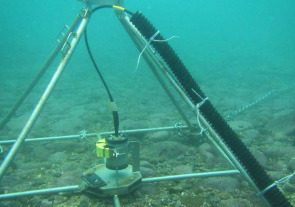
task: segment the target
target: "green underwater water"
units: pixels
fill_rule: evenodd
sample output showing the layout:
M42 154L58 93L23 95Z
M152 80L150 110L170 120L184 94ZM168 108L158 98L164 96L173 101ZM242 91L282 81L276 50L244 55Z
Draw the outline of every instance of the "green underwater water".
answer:
M207 0L187 1L125 0L125 7L133 12L140 10L165 37L178 36L169 42L213 104L224 117L246 105L251 104L272 90L278 90L285 86L290 88L274 94L240 114L229 123L273 179L278 180L294 171L295 145L295 94L294 90L295 38L295 2L290 0L278 1L271 0L249 1L233 1ZM135 72L139 52L110 8L94 13L88 25L88 39L96 61L103 74L118 105L120 121L120 130L152 127L171 126L182 120L147 65L142 58L139 67ZM70 25L76 17L81 8L82 3L73 0L55 1L6 1L2 2L0 45L0 119L4 118L7 113L47 59L57 43L56 38L65 24ZM105 90L92 65L82 38L75 52L44 109L28 137L43 137L76 134L85 129L89 132L113 131L112 117L108 109L108 99ZM83 172L99 162L94 153L96 138L83 141L67 141L24 145L3 180L4 192L12 192L80 184L80 176ZM251 206L261 206L253 190L241 180L215 180L204 182L200 180L164 183L122 198L123 206L234 206L238 205ZM152 165L144 165L149 170L154 170L153 176L162 176L168 174L228 169L230 167L203 138L178 137L176 133L160 133L140 134L138 138L142 143L142 159ZM21 130L59 63L61 54L55 61L12 119L0 133L0 140L15 139ZM3 203L3 205L42 206L50 205L59 206L112 206L112 200L68 195L35 197L17 200L15 204ZM283 191L291 203L295 206L295 187L294 178L287 187L282 187ZM189 108L178 96L178 100L190 119L196 122ZM223 190L213 186L229 183L229 189ZM179 150L179 157L169 154L169 150ZM8 152L10 145L3 146L4 153ZM179 168L188 169L182 172Z

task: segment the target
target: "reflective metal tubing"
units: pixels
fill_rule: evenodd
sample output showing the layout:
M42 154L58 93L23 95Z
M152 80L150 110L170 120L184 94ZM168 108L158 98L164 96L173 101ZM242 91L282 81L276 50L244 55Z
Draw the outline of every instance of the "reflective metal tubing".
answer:
M163 181L179 180L183 179L196 178L202 178L220 176L227 176L236 175L240 174L238 170L229 170L227 171L221 171L213 172L201 173L187 174L168 176L163 177L145 178L142 181L142 183L158 182ZM75 186L70 186L54 188L38 190L27 191L21 192L4 194L0 195L0 200L5 199L9 199L18 197L35 195L46 194L57 193L62 192L66 192L79 191L80 189L79 185L73 185ZM114 198L114 206L119 207L120 207L120 203L119 199L117 195L115 195Z
M182 126L178 127L173 126L169 127L163 127L155 128L137 129L129 130L119 131L119 133L128 134L146 132L165 131L171 130L184 129L189 128L186 126ZM28 138L23 141L25 142L36 142L47 141L60 140L77 139L81 138L81 135L69 135L65 136L48 137L38 138ZM86 137L84 138L94 137L98 136L100 134L101 136L105 136L114 134L114 132L104 132L100 133L92 133L86 134ZM0 141L0 145L8 144L12 144L16 142L16 140L2 140L4 141Z
M237 175L241 173L237 170L229 170L227 171L221 171L202 173L184 174L180 175L176 175L160 177L146 178L142 179L143 184L144 183L157 182L166 181L177 180L193 178L202 178L211 177L222 176L226 176Z
M117 207L121 207L118 195L114 195L114 206Z
M70 44L70 47L57 69L38 103L34 109L29 119L24 127L21 132L16 141L10 150L4 161L2 163L0 167L0 181L1 181L8 167L14 158L19 149L32 127L39 115L42 109L50 95L53 89L62 73L72 54L82 35L84 30L86 27L88 21L88 17L83 17L79 26Z
M44 194L58 193L63 192L70 192L78 190L80 190L80 189L79 185L73 185L75 186L70 186L47 189L37 190L28 191L13 193L4 194L0 195L0 200L4 199L8 199L25 196L37 195Z
M80 137L82 136L80 135L69 135L67 136L61 136L51 137L35 138L28 138L23 141L26 142L37 142L46 141L61 140L76 139L80 139L78 138L84 139ZM0 141L0 145L3 144L12 144L16 142L16 140L2 140L4 141ZM89 134L86 134L86 138L93 137L97 136L97 134L93 133Z

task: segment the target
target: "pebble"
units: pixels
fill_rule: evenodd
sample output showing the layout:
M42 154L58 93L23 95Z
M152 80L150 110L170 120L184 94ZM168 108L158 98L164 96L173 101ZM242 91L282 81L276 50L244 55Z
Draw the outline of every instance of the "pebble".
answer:
M89 198L87 196L83 195L80 197L80 200L79 207L88 207L89 205Z
M268 161L265 155L260 151L256 149L252 149L251 151L254 156L261 165L265 167L268 165Z
M286 183L287 184L283 185L283 188L284 192L289 193L295 193L295 185L294 184Z
M188 165L178 165L180 166L175 166L174 169L174 171L176 175L183 174L188 174L193 173L192 166Z
M236 206L243 207L253 207L253 206L248 200L244 199L229 199L227 200L221 201L220 203L222 207L238 207Z
M238 131L238 132L247 130L248 129L252 129L253 127L251 123L247 121L230 121L228 122L231 127L232 127L234 131Z
M41 201L40 206L41 207L51 207L53 203L53 202L46 199L45 199Z
M293 159L289 159L291 160L289 161L287 166L290 171L294 172L295 170L295 158L291 158Z
M201 185L205 187L210 187L210 188L218 190L222 192L226 191L227 192L231 192L237 189L241 186L241 182L236 178L232 177L211 177L213 178L208 178L200 180L199 183Z
M157 131L159 132L155 132L146 136L145 138L146 138L152 141L164 141L169 139L169 132L165 131Z

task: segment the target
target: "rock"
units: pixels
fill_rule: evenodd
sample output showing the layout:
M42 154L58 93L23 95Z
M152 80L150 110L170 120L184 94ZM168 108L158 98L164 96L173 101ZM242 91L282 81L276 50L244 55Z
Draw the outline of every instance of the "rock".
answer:
M157 187L155 183L144 183L144 184L140 186L138 190L140 193L141 194L145 195L146 194L151 194L158 193Z
M58 186L63 186L76 185L80 183L81 181L81 177L80 179L82 172L64 172L61 177L60 177L55 185Z
M287 135L291 133L294 129L295 115L295 114L294 110L288 109L278 112L273 114L273 117L266 126L266 128L275 134L280 134Z
M8 200L6 201L4 200L0 202L1 206L2 207L7 207L20 206L24 206L24 204L19 201Z
M149 162L145 160L141 160L143 161L140 161L140 166L148 168L155 170L155 166Z
M188 150L186 146L179 143L175 141L163 141L159 142L156 142L152 144L151 145L149 148L147 152L148 153L150 154L158 160L165 159L163 160L170 159L174 159L180 155L184 154L187 150Z
M53 204L53 202L46 199L45 199L41 201L40 206L41 207L51 207Z
M58 195L59 196L55 196L54 203L54 205L56 205L64 203L67 199L67 197Z
M181 204L181 200L180 202L179 200L175 202L174 205L176 207L183 207L182 202Z
M280 171L268 171L268 172L271 176L272 179L276 181L276 180L280 180L282 178L286 176L287 175Z
M283 188L284 192L288 193L292 194L290 193L295 193L295 185L294 184L286 183L287 184L283 185Z
M295 170L295 158L292 158L288 163L287 168L288 166L288 170L291 170L289 171L294 172Z
M148 177L153 177L155 174L154 170L149 168L143 167L141 167L140 170L141 174L143 178Z
M276 162L274 162L270 164L266 167L268 170L281 171L282 169L286 169L286 163L284 161L280 160Z
M265 167L268 165L268 161L264 154L260 151L256 149L252 149L251 151L254 156L261 165Z
M83 195L80 197L80 200L79 207L88 207L89 205L89 198L87 196Z
M84 126L82 120L76 117L75 119L71 119L65 118L54 121L50 124L52 124L52 127L55 131L55 133L60 134L71 134L76 133L80 131L86 127Z
M175 194L178 193L176 194L183 192L184 189L183 188L181 185L177 185L175 186L169 187L168 190L169 194Z
M31 186L35 187L39 187L46 184L45 180L42 178L34 178L32 182L31 180Z
M250 203L251 202L245 199L229 199L227 200L221 201L220 203L222 207L238 207L236 206L241 207L252 207L254 206Z
M52 162L53 163L61 163L67 156L65 152L55 152L55 153L49 156L48 161Z
M141 129L146 128L146 124L144 122L140 121L133 120L129 119L125 120L124 120L120 122L120 128L123 130L137 129Z
M199 183L205 187L209 187L213 189L215 189L221 191L231 192L240 187L241 183L237 178L231 177L211 177L213 178L208 178L200 180Z
M180 165L175 167L174 166L174 171L176 175L183 174L189 174L193 173L192 166L186 165Z
M157 131L159 132L155 132L146 136L145 135L145 139L149 139L151 141L155 141L159 142L160 141L164 141L169 140L169 132L165 131Z
M246 121L230 121L228 122L229 124L233 129L233 130L238 132L247 130L248 129L252 129L253 127L251 123Z
M272 145L271 145L266 148L265 147L264 153L268 158L277 159L279 157L283 157L286 153L285 146L280 142L276 142L278 141L274 142L273 141Z
M185 206L204 206L202 205L206 202L203 196L201 195L183 195L185 196L181 196L181 203Z
M259 132L257 130L253 129L249 129L244 131L243 132L242 137L242 141L247 145L253 144L251 143L256 140L259 136Z
M217 150L215 152L211 145L207 143L204 143L200 145L199 150L200 153L202 157L208 166L211 167L213 166L218 162L220 161L215 157L217 156L213 156L216 154Z

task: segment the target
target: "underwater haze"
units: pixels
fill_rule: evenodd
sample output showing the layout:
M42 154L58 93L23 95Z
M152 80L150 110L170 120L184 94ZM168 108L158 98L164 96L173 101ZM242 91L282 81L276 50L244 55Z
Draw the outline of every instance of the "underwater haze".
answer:
M293 173L295 169L295 94L294 87L295 71L295 0L259 0L255 1L237 0L125 0L124 7L132 12L141 11L168 41L206 95L273 180L278 180ZM92 15L87 27L88 41L95 60L117 104L120 122L119 129L123 130L173 126L177 123L185 123L154 76L144 58L139 58L140 53L111 8L100 9ZM0 16L0 122L4 119L24 91L32 81L57 45L57 40L65 25L71 25L84 5L78 0L52 1L54 0L32 1L2 0ZM108 95L91 61L82 37L62 75L36 122L28 134L29 138L75 135L86 129L89 133L114 131L112 116L108 108ZM101 162L96 156L95 150L96 136L88 139L29 143L23 144L0 184L1 193L10 193L31 190L76 185L80 185L82 173ZM256 196L256 191L240 177L216 177L212 178L165 182L143 186L121 199L122 206L219 206L232 207L236 206L257 207L264 205L263 200ZM185 135L172 131L162 131L136 134L135 138L141 142L141 172L143 177L151 177L232 169L231 165L221 156L216 148L203 136L197 133ZM63 57L60 53L11 119L0 131L0 141L16 139L24 126ZM113 206L112 199L91 197L86 194L56 194L18 198L14 200L0 200L0 206ZM288 201L295 207L295 180L293 176L287 183L279 187ZM198 127L198 120L180 96L176 95L176 99L190 121ZM0 162L2 162L12 145L1 144ZM180 37L168 39L174 36Z

